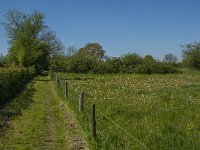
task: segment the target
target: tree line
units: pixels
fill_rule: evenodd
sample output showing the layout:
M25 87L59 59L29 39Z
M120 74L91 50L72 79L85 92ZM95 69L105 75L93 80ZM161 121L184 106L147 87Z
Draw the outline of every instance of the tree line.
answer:
M8 11L5 20L2 24L5 28L5 32L8 38L9 47L7 56L0 55L0 67L7 66L13 66L34 67L38 73L42 72L43 70L62 71L66 72L85 73L146 73L150 74L155 73L173 73L178 72L177 67L183 66L191 68L200 69L200 42L189 44L183 45L183 54L182 61L178 62L176 56L170 53L165 55L164 59L161 61L154 58L150 55L142 56L135 53L131 53L125 54L120 57L109 57L105 55L106 53L102 46L98 43L88 43L81 48L77 49L72 46L67 48L67 54L64 53L66 49L62 42L57 38L55 32L51 31L48 27L45 22L45 16L43 13L36 11L29 15L23 13L15 9Z
M153 58L151 55L146 55L148 56L143 57L138 54L134 53L131 53L125 54L120 57L109 57L105 55L105 51L102 46L98 43L87 43L85 46L77 50L73 47L69 47L68 50L68 54L66 55L58 56L51 59L50 68L51 70L56 71L70 72L81 73L146 73L150 74L155 73L174 73L178 71L175 67L178 65L177 60L177 58L172 54L167 54L162 62Z

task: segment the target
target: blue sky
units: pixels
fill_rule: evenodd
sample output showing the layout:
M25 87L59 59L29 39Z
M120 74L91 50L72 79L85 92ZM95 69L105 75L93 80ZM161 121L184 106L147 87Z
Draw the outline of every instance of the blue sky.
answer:
M40 11L46 15L45 21L51 30L55 31L59 39L63 42L66 47L73 46L79 48L85 45L85 43L92 42L97 42L101 44L106 51L106 54L110 56L119 56L125 53L134 52L141 54L143 56L149 54L161 60L166 53L172 53L176 55L180 58L182 54L182 48L179 46L189 43L200 41L200 18L199 20L200 12L200 0L56 0L0 0L0 22L4 22L7 11L14 8L25 13L29 14L36 10ZM8 48L7 39L4 33L4 27L0 25L0 53L6 54Z

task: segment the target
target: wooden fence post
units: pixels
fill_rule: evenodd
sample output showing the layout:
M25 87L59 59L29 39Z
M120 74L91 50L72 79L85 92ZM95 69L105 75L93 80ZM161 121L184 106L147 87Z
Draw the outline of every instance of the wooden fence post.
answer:
M57 79L57 85L60 90L60 81L61 80Z
M95 104L93 104L92 107L92 135L95 139L96 137L96 113Z
M79 102L79 111L83 111L84 109L84 92L82 92L80 93Z
M64 90L65 94L65 98L67 98L68 94L68 85L66 81L65 86L65 92Z

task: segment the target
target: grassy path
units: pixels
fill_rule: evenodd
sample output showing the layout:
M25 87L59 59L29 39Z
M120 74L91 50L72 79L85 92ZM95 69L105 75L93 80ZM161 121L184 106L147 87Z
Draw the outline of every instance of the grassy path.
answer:
M26 90L11 103L0 111L1 119L3 114L5 119L5 113L9 123L8 128L1 133L0 142L0 149L13 150L23 150L27 149L42 150L54 150L77 149L85 149L86 146L84 141L82 140L81 135L75 120L65 103L63 103L57 95L52 82L47 80L44 78L39 78L33 86L31 92ZM28 102L25 106L19 109L18 107L21 107L21 105L17 103L22 103L23 100L25 104L28 100ZM18 112L17 115L13 115L12 114L10 118L7 114L14 113L11 111Z

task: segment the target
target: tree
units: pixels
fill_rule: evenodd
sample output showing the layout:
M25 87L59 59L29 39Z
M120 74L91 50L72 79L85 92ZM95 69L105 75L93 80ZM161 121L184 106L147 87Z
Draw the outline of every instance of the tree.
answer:
M185 48L183 50L183 63L187 66L191 68L200 69L200 42L197 42L193 44L188 44L181 47Z
M8 12L6 15L6 22L2 22L1 24L5 26L5 32L8 38L8 41L10 45L13 41L15 41L17 35L20 29L19 30L20 26L20 23L25 21L25 20L27 16L21 12L17 11L19 10L14 9L9 11Z
M134 72L134 68L138 65L143 63L143 58L137 54L135 53L127 53L129 54L125 54L121 56L122 68L122 72L132 73Z
M77 52L77 49L73 46L69 46L67 49L67 54L68 56L72 56L76 54L75 53Z
M107 67L107 72L105 73L119 73L121 68L121 62L120 58L116 57L111 57L107 59L106 59L105 63Z
M98 60L102 60L104 57L105 52L100 44L96 43L87 43L85 46L85 47L79 49L77 53L76 54L77 56L86 57L91 57Z
M27 66L32 60L31 56L36 57L33 55L37 55L37 50L34 48L38 46L36 45L41 43L38 39L38 37L42 30L46 27L43 21L44 19L44 14L38 13L40 12L35 12L31 15L26 15L16 10L12 10L7 13L6 21L4 24L7 36L8 36L9 40L10 47L9 51L10 57L14 57L16 58L11 58L11 60L16 60L18 64L23 66Z
M171 64L176 64L178 59L177 58L174 54L170 53L168 55L167 53L164 57L163 62L165 62Z
M150 55L146 55L143 59L143 63L148 65L156 62L156 60Z
M10 46L8 54L8 58L9 62L14 62L19 65L27 67L31 66L35 66L37 70L47 69L48 63L48 58L54 55L56 55L61 54L64 47L61 41L57 39L55 33L52 32L47 30L48 28L44 22L45 16L45 15L39 12L35 12L30 15L27 15L14 9L15 10L11 10L7 13L6 20L3 24L5 27L5 32L8 38L8 41Z
M136 65L141 64L143 60L142 61L142 57L135 53L130 53L122 55L121 60L123 65L127 66L131 66L135 67Z
M61 41L57 38L56 39L56 35L55 32L49 30L45 30L40 36L40 40L44 42L47 42L48 43L50 47L49 48L49 52L51 56L56 56L63 55L64 53L65 47Z
M4 67L6 64L6 58L2 55L4 54L0 54L0 67Z

